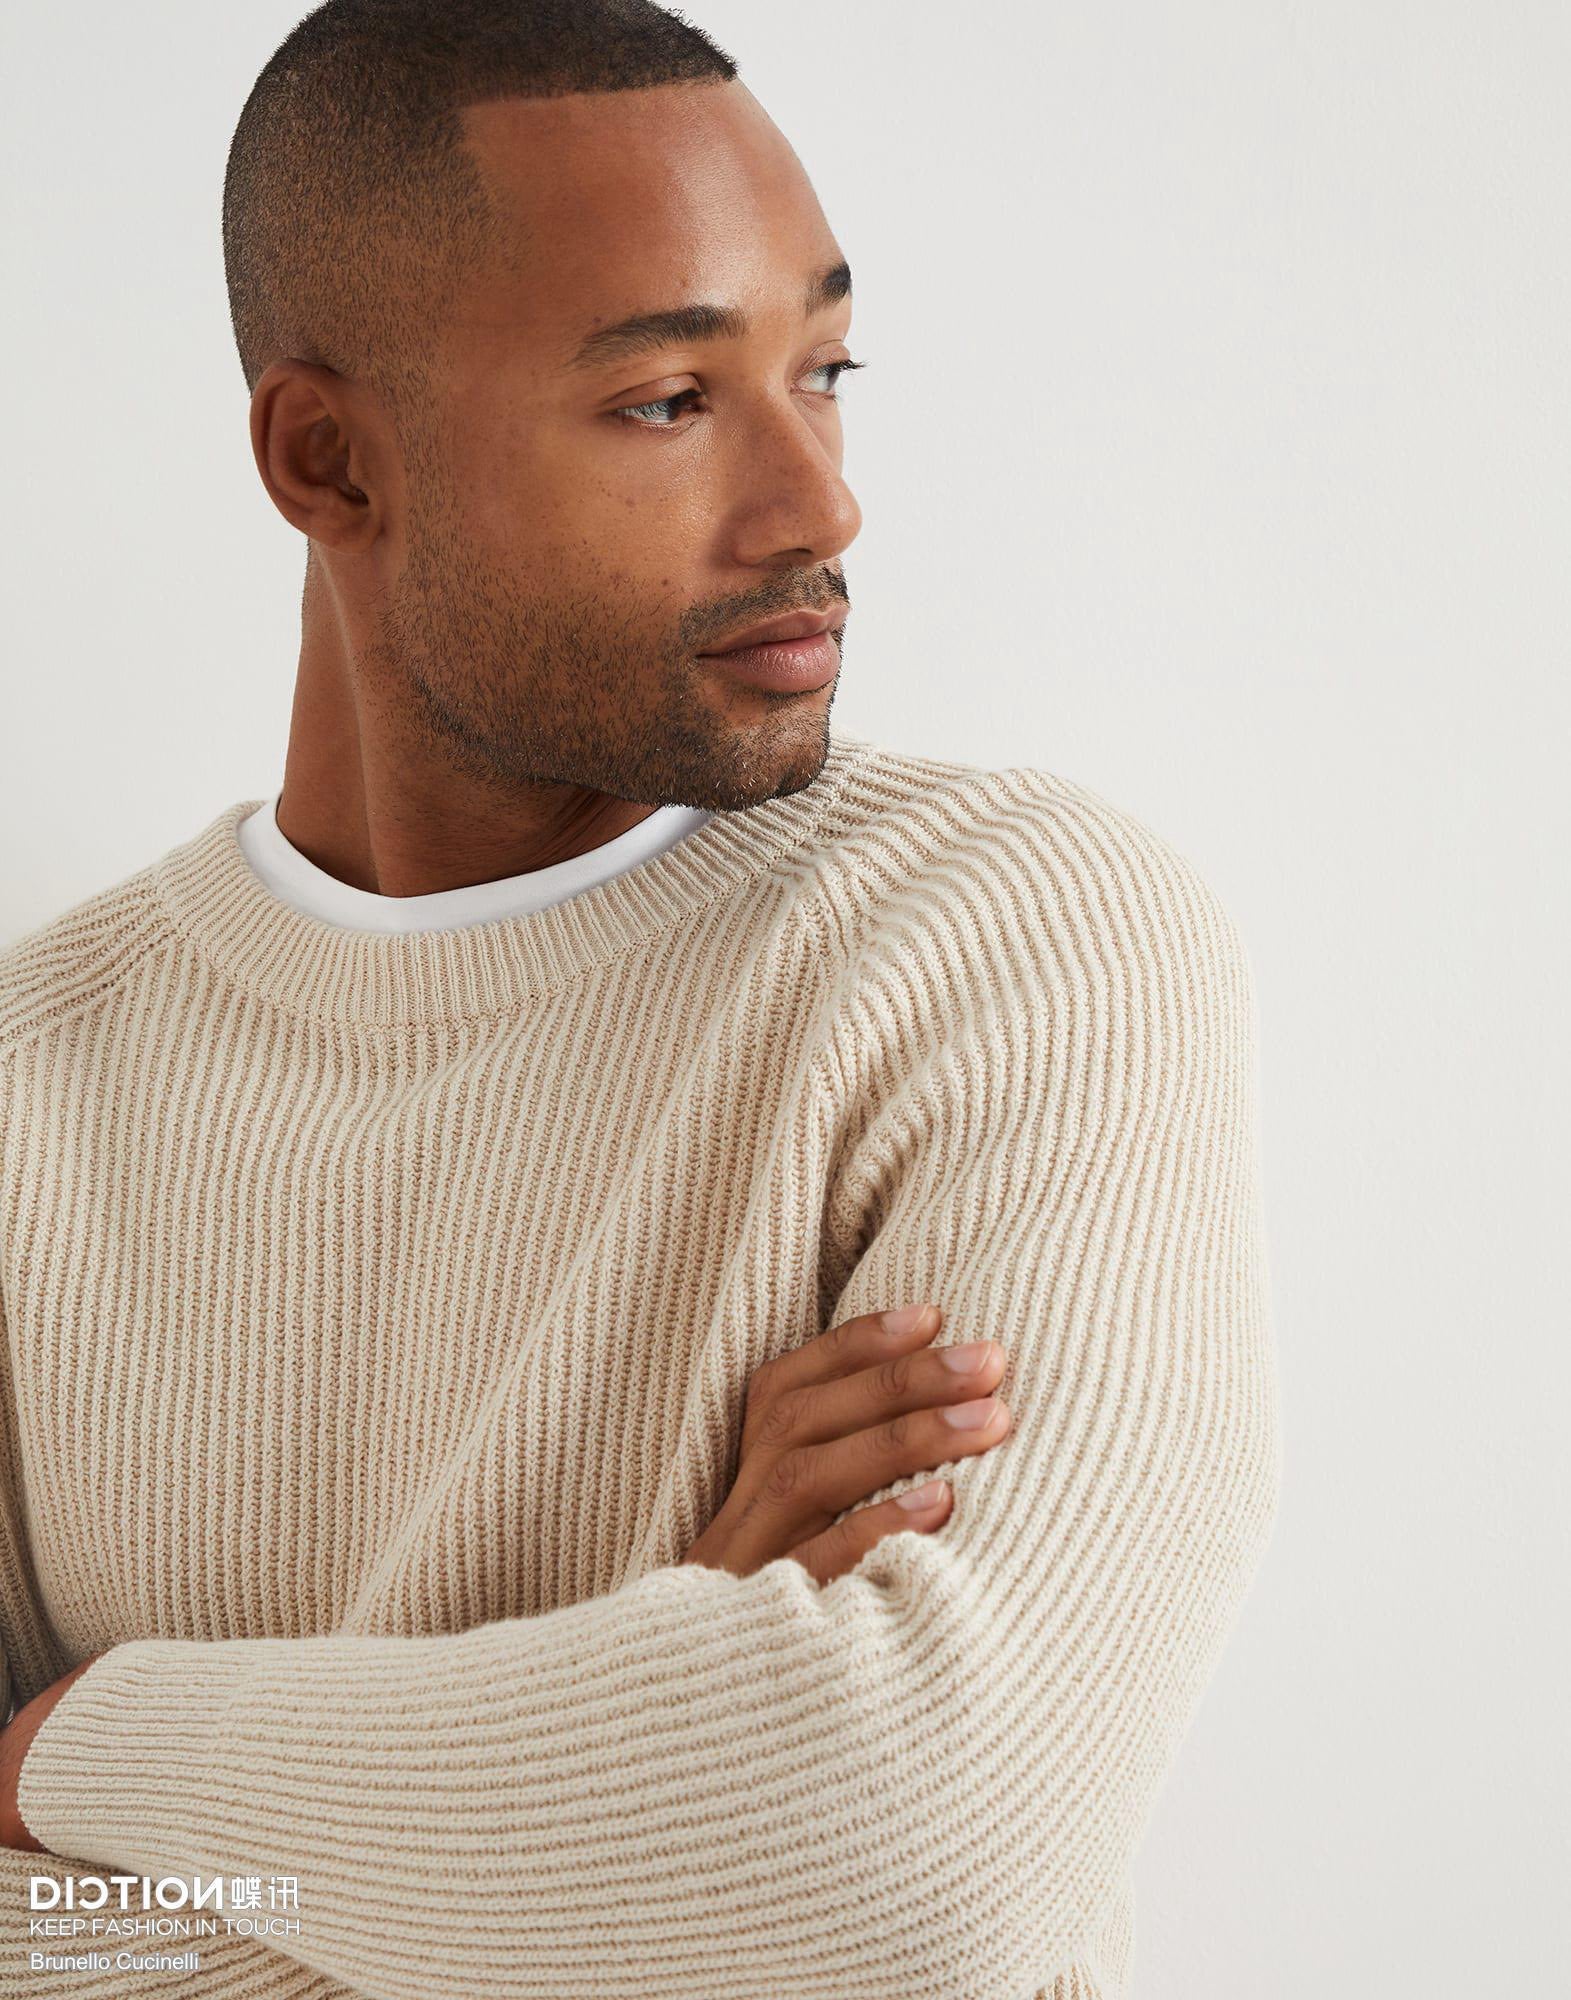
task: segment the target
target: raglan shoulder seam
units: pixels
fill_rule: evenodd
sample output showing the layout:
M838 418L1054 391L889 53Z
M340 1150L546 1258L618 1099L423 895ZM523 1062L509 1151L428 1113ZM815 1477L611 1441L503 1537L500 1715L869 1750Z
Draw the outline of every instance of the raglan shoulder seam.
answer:
M178 943L178 935L163 917L144 872L77 905L0 949L0 1065L5 1065L36 1041L80 1018L111 996L161 944ZM101 910L105 922L84 943L79 955L53 951L53 941L66 939L73 928L86 930ZM59 966L59 977L18 976L32 962L47 964L53 958ZM112 914L117 904L126 906L122 915Z
M825 949L850 978L856 965L878 972L880 957L920 946L938 931L971 930L973 938L1040 954L1044 974L1056 949L1093 950L1110 928L1189 931L1248 963L1241 929L1207 876L1186 852L1135 813L1056 773L1028 765L987 769L884 754L866 783L849 783L834 836L801 860L812 873Z

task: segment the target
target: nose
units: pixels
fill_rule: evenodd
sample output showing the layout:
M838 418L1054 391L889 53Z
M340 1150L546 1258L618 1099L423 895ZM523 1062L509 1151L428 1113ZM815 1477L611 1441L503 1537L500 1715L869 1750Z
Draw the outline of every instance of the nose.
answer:
M732 513L732 557L743 566L771 568L802 566L827 561L842 552L861 530L861 510L842 474L839 425L814 424L796 404L771 402L741 438L735 468L735 503Z

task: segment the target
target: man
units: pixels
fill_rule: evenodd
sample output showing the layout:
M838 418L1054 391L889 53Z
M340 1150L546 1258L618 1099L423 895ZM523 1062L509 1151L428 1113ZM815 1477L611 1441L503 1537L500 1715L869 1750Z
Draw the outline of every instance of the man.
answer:
M0 963L5 1449L0 1469L0 1625L15 1713L0 1738L7 1992L284 1997L1118 1996L1127 1992L1134 1847L1271 1532L1280 1464L1254 1130L1253 982L1235 926L1191 865L1129 815L1066 779L892 752L831 729L858 510L842 479L838 376L849 367L850 272L795 156L712 41L644 0L558 6L331 1L301 22L259 77L234 136L225 191L225 255L259 473L308 546L301 657L283 784L8 949ZM133 1970L100 1929L29 1935L31 1878L63 1914L109 1875L268 1885L255 1929L199 1938L200 1969ZM942 1469L935 1509L902 1507Z

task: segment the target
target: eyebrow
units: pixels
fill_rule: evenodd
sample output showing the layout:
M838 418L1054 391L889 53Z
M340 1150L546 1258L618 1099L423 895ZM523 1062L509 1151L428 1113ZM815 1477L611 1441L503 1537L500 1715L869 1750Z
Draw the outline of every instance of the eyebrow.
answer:
M587 335L567 364L574 369L597 366L670 345L692 345L711 340L741 338L749 329L748 316L737 307L694 303L666 310L634 315ZM850 267L844 260L815 274L805 290L804 317L810 316L851 295Z

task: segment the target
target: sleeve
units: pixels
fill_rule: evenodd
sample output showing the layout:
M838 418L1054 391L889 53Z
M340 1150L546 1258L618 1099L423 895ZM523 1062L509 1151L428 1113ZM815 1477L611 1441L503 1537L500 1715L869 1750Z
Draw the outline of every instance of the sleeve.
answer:
M78 1936L65 1931L94 1895L94 1868L78 1868L58 1854L0 1846L0 2000L125 2000L129 1993L146 2000L361 2000L361 1996L259 1940L239 1933L163 1943L154 1939L93 1934L88 1916ZM69 1669L53 1641L41 1607L26 1532L23 1480L12 1389L12 1360L3 1293L0 1289L0 1719L6 1719ZM199 1968L146 1964L133 1970L118 1960L123 1950L143 1957L162 1948L175 1956L192 1947L199 1951ZM35 1927L53 1922L61 1934L44 1935Z
M695 1566L655 1569L603 1598L447 1635L127 1642L79 1679L42 1729L22 1773L23 1816L50 1848L155 1871L297 1873L304 1935L282 1947L378 2000L1019 2000L1076 1963L1119 1892L1148 1812L1262 1553L1274 1510L1278 1451L1253 1129L1253 998L1248 964L1231 923L1190 871L1132 846L1088 872L1065 844L1043 859L1059 876L1030 889L1026 922L976 913L915 961L897 936L861 968L859 1018L823 1054L824 1101L859 1106L838 1128L825 1207L827 1324L891 1302L933 1296L947 1307L946 1340L993 1336L1006 1346L1013 1434L992 1452L950 1466L956 1506L939 1533L896 1532L826 1588L784 1558L743 1579Z

